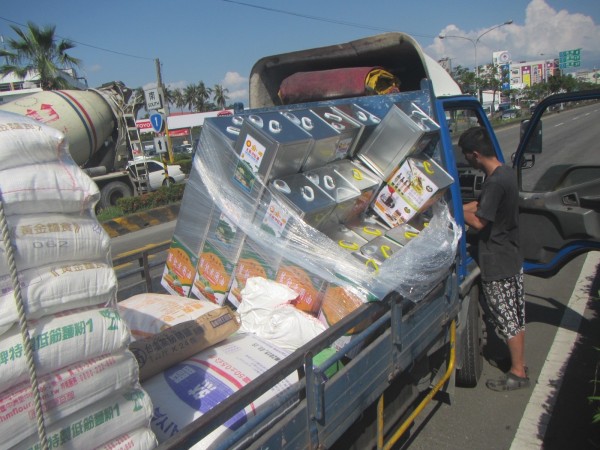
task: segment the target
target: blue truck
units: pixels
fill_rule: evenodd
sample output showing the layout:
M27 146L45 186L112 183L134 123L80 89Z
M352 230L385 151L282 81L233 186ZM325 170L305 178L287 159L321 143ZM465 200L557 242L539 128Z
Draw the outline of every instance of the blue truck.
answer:
M468 166L456 142L463 131L476 124L488 130L500 161L506 161L493 129L477 97L463 94L448 74L422 50L412 37L402 33L388 33L333 46L297 51L263 58L254 65L250 78L250 108L244 114L330 105L381 103L389 105L409 98L440 125L436 158L454 181L444 193L444 200L461 233L452 263L418 302L410 300L401 288L363 305L161 444L159 449L201 448L201 439L293 372L298 374L299 382L282 397L274 398L256 415L217 444L217 448L304 449L390 448L404 437L418 414L440 390L453 394L455 385L473 388L481 376L485 339L479 287L479 268L471 253L471 236L464 223L462 205L479 196L485 174ZM540 102L530 118L522 122L520 144L509 157L520 182L520 209L525 272L542 277L552 275L579 253L600 249L600 164L596 126L600 112L600 90L554 95ZM321 71L355 67L384 67L400 80L399 92L373 96L310 99L282 104L280 86L287 77L300 72ZM313 357L366 320L369 324L345 348L317 364ZM549 107L560 103L564 105L560 124ZM335 365L337 372L331 377L326 372ZM565 114L571 114L573 119L565 126Z

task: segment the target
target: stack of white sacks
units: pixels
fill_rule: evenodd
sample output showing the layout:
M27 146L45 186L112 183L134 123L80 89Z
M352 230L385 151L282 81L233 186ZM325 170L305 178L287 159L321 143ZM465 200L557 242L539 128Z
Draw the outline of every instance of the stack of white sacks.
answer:
M116 309L117 281L111 264L109 238L95 217L94 208L99 196L97 187L72 160L63 133L19 115L0 111L0 194L8 230L32 346L44 419L45 432L51 448L110 448L153 449L157 441L150 427L152 405L149 397L140 386L136 359L127 348L131 335ZM8 264L8 245L0 241L0 433L3 448L34 448L39 441L33 395L20 328L14 290L15 277L11 275Z

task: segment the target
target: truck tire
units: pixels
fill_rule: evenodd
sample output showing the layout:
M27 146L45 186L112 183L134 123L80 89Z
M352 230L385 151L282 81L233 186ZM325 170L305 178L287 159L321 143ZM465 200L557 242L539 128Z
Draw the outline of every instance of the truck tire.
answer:
M465 335L462 351L462 363L461 368L456 370L456 385L462 387L475 387L477 384L482 372L483 366L482 344L483 340L482 329L482 321L481 308L479 302L479 287L475 283L470 291L469 307L464 331Z
M119 181L112 181L104 186L101 190L101 194L99 204L98 206L103 209L108 207L115 206L118 199L132 196L132 190L130 186L123 182Z

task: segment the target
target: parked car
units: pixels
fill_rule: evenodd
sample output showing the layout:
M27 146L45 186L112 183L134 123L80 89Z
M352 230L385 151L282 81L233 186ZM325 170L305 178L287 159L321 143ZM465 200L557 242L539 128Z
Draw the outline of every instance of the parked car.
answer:
M190 144L181 144L183 145L174 146L173 151L175 153L181 153L192 154L193 152L193 146Z
M178 184L184 182L185 178L185 174L181 169L180 165L176 164L172 165L167 165L168 178L166 178L163 164L158 161L150 159L140 159L142 160L131 161L128 165L128 170L134 178L139 178L144 179L148 173L148 180L149 190L155 190L162 186L169 184Z
M500 117L502 120L509 119L513 119L519 117L521 113L520 110L516 109L508 109L504 111L503 111Z

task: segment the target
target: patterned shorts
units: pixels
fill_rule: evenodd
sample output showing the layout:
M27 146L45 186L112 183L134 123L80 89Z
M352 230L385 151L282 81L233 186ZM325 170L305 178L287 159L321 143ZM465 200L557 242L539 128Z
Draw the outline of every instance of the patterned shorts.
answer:
M482 281L482 287L493 323L497 328L501 335L507 339L512 338L525 329L525 305L523 281L523 272L521 271L518 275L500 280L488 281Z

